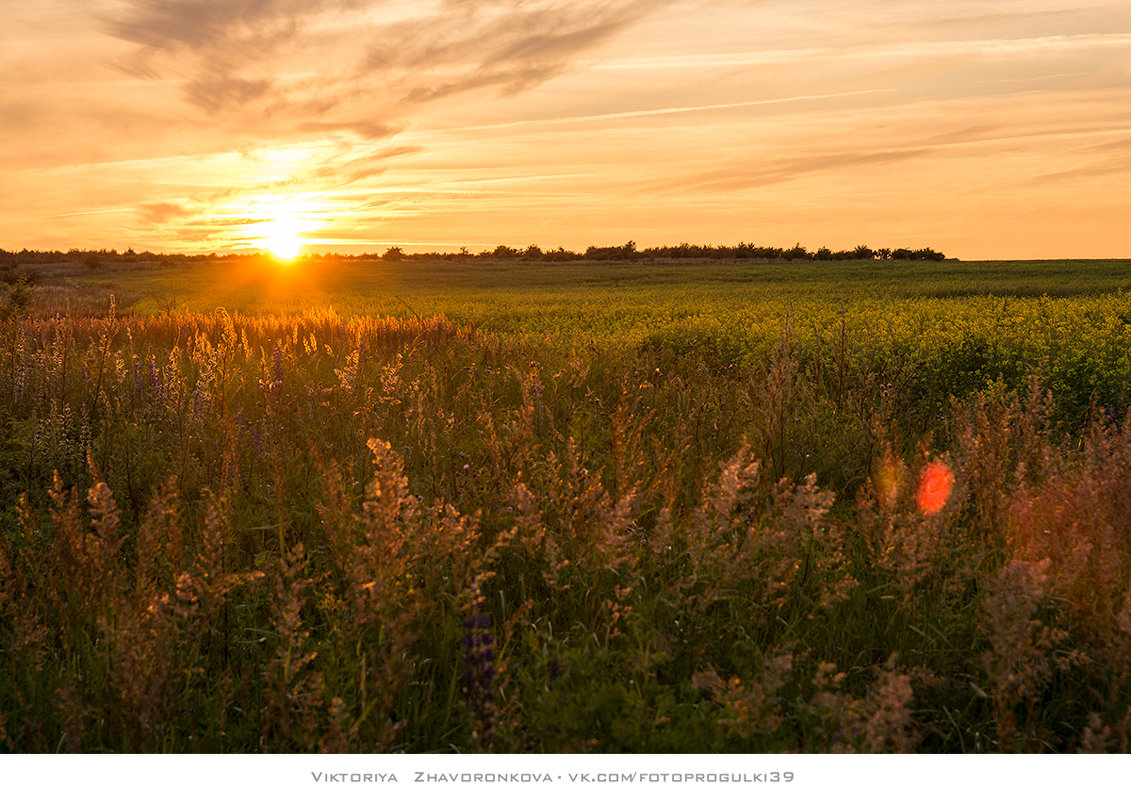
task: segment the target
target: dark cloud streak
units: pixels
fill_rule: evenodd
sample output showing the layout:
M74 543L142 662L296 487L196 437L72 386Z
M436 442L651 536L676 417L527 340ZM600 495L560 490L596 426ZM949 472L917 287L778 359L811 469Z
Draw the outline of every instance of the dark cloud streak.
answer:
M409 102L423 102L461 92L494 86L509 94L523 91L564 72L581 60L585 52L617 35L671 2L625 2L521 3L510 0L450 0L444 6L456 11L389 26L381 32L361 68L364 72L383 72L401 92L400 99ZM456 77L450 77L451 67L456 67Z
M529 89L576 66L590 50L677 0L447 0L419 16L397 22L368 22L363 29L336 33L336 40L310 34L310 29L323 13L380 10L388 0L134 0L105 27L111 35L139 46L133 64L125 66L137 74L156 74L153 63L174 65L184 75L184 57L190 59L183 92L187 102L211 116L226 115L287 125L296 130L344 130L376 139L397 129L392 120L413 105L488 87L509 95ZM304 64L326 64L316 80L286 76L284 68L298 55Z
M185 95L187 100L210 114L220 113L226 110L245 107L250 103L269 94L273 86L273 82L266 79L248 80L219 71L190 81L185 88Z
M340 0L336 2L297 0L134 0L125 16L108 21L108 30L112 35L146 48L170 50L185 49L196 52L226 51L234 47L260 52L270 49L272 45L295 36L305 19L330 7L351 7L359 4L354 0Z

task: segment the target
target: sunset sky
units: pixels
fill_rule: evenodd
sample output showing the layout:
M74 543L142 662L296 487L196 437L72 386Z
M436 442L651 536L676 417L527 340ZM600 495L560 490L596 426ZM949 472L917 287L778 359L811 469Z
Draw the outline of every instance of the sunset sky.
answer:
M962 258L1131 257L1131 4L1124 0L573 0L0 0L0 249L104 248L200 252L253 248L278 235L302 237L307 251L480 250L500 244L575 248L635 241L641 246L678 243L901 247L931 247Z

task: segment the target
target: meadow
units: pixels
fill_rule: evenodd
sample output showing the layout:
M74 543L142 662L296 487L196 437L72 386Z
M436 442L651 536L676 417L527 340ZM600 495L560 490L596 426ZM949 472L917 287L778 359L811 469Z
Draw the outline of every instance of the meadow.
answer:
M265 257L178 263L46 263L2 288L0 307L0 748L11 751L1004 752L1128 751L1131 722L1131 261L754 263L662 260L549 264L300 260L288 265Z

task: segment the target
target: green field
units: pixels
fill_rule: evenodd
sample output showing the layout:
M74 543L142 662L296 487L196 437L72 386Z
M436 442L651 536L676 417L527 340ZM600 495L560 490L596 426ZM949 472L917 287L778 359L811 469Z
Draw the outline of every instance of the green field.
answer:
M1131 435L1131 261L981 262L508 262L301 260L292 265L250 258L191 262L36 265L29 281L7 284L0 299L0 747L15 751L1028 751L1127 750L1131 739Z
M518 320L522 330L542 332L579 327L598 334L608 329L603 320L578 327L576 314L562 314L568 309L632 308L631 323L651 322L653 311L680 314L733 313L779 303L850 302L857 299L962 299L984 295L1000 298L1087 297L1131 291L1131 260L1075 260L1012 262L879 262L875 261L770 263L711 261L555 262L363 261L328 258L303 260L283 269L267 258L190 262L111 264L93 270L74 263L39 267L43 284L81 295L117 293L120 306L135 307L140 314L175 309L210 312L219 306L246 314L292 312L332 306L342 314L404 315L403 298L424 316L440 313L490 326Z
M488 263L310 260L281 271L272 260L244 259L162 267L146 264L92 271L73 265L50 268L38 291L46 310L65 313L68 306L105 309L113 292L120 308L143 315L170 311L211 312L221 308L234 315L300 314L315 310L349 316L444 319L509 338L539 338L561 352L590 345L615 350L662 349L695 354L717 369L732 363L754 367L765 362L786 331L797 355L816 369L841 355L912 394L920 408L926 399L937 406L1003 379L1010 388L1023 389L1034 374L1055 394L1059 419L1080 419L1094 405L1124 411L1131 374L1131 260L1019 262L813 262L762 264L746 262Z

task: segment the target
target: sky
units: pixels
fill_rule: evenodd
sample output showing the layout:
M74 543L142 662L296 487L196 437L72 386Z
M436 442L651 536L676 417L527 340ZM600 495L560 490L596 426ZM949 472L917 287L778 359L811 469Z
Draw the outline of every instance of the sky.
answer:
M378 0L0 0L0 249L141 249L192 253L247 250L288 239L309 252L380 252L393 245L409 251L604 245L733 244L821 247L929 247L963 259L1131 257L1131 2L1119 0Z

